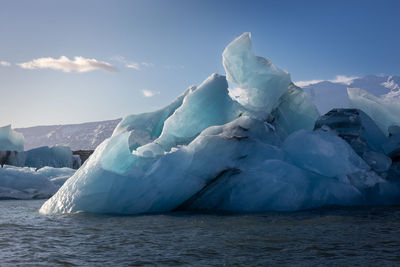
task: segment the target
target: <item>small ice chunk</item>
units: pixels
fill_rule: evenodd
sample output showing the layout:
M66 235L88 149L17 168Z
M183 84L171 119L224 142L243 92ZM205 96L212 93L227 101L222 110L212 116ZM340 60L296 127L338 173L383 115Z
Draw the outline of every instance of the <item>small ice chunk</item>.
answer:
M57 167L58 168L65 167L74 168L78 163L74 157L70 148L66 146L55 146L50 148L46 146L45 147L41 147L30 150L25 152L25 166L33 167L37 168L41 168L45 166Z

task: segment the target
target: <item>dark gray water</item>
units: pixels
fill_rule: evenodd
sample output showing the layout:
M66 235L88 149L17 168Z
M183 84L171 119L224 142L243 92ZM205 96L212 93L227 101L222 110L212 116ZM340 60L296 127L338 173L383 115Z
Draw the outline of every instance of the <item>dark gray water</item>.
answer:
M298 265L307 266L324 265L393 266L400 265L400 207L379 207L343 209L327 209L303 212L285 213L271 213L252 215L204 214L176 213L126 217L84 214L49 216L39 215L38 210L44 201L0 201L0 266L30 265L90 265L123 265L200 265Z

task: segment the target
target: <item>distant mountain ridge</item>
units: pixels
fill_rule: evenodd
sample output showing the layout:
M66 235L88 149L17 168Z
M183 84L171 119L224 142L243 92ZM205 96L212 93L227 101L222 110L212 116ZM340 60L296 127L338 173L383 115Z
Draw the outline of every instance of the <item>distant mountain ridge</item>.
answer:
M349 101L347 93L347 88L360 88L378 97L396 98L400 98L400 76L390 76L368 75L364 77L355 78L345 83L330 81L320 81L316 83L301 87L307 94L319 110L321 114L325 114L333 108L349 108Z
M117 119L111 120L104 121L83 123L79 124L59 125L41 126L37 126L25 128L18 128L14 130L23 134L25 139L24 148L26 150L38 147L45 146L64 145L68 146L73 150L93 150L102 142L107 138L111 136L115 128L122 119Z

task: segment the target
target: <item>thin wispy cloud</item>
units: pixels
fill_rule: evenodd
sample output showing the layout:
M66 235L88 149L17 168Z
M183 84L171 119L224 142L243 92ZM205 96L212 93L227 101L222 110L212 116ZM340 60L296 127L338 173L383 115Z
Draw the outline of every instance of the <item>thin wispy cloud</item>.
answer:
M326 80L327 81L334 83L338 83L348 85L349 85L356 79L360 77L356 76L353 76L337 75L334 79L328 80ZM322 82L325 80L319 80L315 79L316 80L300 81L294 82L297 86L302 87L304 87Z
M126 68L138 70L140 70L144 68L154 67L154 65L153 63L145 62L136 62L127 60L125 57L121 56L116 56L111 59L113 60L123 64Z
M149 98L159 94L161 93L157 91L147 90L149 89L144 89L141 91L143 96Z
M6 61L0 61L0 65L4 67L8 67L11 66L11 63Z
M126 62L125 67L132 69L140 70L140 66L139 63L131 62L132 63L127 63Z
M69 72L73 71L78 72L87 72L95 70L102 70L108 72L114 72L118 70L108 62L100 61L93 59L85 58L80 56L74 57L74 61L65 56L62 56L58 59L50 57L46 57L35 59L31 61L17 64L20 67L24 69L48 69L59 70L65 72Z
M154 64L152 63L145 62L141 62L141 65L145 67L154 67Z

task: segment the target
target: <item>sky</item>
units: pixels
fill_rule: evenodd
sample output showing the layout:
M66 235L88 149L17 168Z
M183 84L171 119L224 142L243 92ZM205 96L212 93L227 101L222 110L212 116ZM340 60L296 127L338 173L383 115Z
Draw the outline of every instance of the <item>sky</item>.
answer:
M13 128L39 125L66 124L114 119L137 113L153 111L166 105L172 101L191 85L198 85L213 73L225 74L221 56L224 48L236 37L245 32L251 32L255 54L270 59L277 66L288 71L293 81L332 80L339 75L347 77L374 74L400 75L400 21L398 17L400 1L394 0L368 1L364 0L328 1L250 0L236 1L212 0L180 0L107 1L1 0L0 5L0 126L12 124Z

